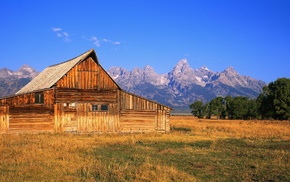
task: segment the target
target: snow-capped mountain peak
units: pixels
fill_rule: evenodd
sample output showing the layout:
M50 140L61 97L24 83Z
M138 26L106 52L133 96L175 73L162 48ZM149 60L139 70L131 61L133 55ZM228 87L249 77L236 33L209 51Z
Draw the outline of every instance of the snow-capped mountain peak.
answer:
M30 77L33 78L39 74L39 72L38 72L33 68L26 64L25 64L19 68L14 74L18 76L19 77L26 78Z
M196 71L210 71L209 67L208 69L205 65L197 69L194 70Z
M26 64L22 66L16 71L13 71L6 68L1 69L0 72L0 77L5 78L9 77L22 78L33 78L39 74L39 72L34 69Z
M179 61L173 69L176 74L181 73L179 72L183 72L186 71L184 72L192 71L192 67L191 69L188 63L187 59L183 59Z
M206 66L202 66L201 69L208 71L210 71Z

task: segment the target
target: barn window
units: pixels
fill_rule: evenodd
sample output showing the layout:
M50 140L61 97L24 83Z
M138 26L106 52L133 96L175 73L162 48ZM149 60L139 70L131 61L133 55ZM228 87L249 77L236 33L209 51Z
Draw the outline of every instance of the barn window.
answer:
M76 104L74 103L63 103L63 106L66 108L75 109L76 108Z
M92 111L98 111L98 105L94 105L96 104L92 105Z
M101 111L107 111L108 109L108 105L101 105Z
M69 105L69 108L75 108L76 106L76 104L74 103L69 103L68 107Z
M92 109L91 110L95 112L98 112L96 111L100 112L104 111L108 111L108 105L105 104L101 105L96 104L92 104Z
M44 102L44 94L42 93L35 93L35 103L39 104L43 104Z

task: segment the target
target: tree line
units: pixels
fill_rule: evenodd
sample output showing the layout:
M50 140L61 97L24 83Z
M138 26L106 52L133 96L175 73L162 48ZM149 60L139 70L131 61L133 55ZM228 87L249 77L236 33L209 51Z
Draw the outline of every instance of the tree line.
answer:
M233 97L229 96L223 97L217 97L213 99L209 102L204 104L203 102L199 100L194 102L190 106L193 115L199 118L203 118L205 117L209 119L213 116L216 116L221 119L260 119L265 119L286 120L290 119L290 79L284 78L280 78L275 81L270 83L262 89L262 91L259 96L255 99L251 99L247 97L241 96Z

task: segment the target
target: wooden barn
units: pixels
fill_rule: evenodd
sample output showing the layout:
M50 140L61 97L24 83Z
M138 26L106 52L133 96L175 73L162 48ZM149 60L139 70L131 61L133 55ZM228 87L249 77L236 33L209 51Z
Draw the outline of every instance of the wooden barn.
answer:
M61 63L47 67L36 77L14 95L0 99L0 132L4 133L23 132L95 132L99 133L114 132L167 132L170 130L169 121L171 108L161 104L122 90L99 63L97 56L94 50L92 49L77 57Z

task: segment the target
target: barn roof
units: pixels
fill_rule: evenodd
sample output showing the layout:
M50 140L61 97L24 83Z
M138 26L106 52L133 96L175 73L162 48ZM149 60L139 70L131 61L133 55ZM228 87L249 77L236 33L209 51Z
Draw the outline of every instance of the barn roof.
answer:
M64 62L50 66L46 68L37 76L15 94L21 94L33 92L39 90L47 89L50 88L60 79L70 70L77 64L82 61L91 56L96 62L98 65L99 63L96 54L93 48L90 50L74 58Z

